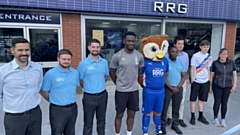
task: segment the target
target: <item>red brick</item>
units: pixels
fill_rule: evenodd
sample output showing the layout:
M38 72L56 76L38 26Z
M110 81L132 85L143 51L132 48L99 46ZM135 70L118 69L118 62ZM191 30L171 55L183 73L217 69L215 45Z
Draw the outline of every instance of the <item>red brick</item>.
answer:
M81 59L82 54L81 45L81 31L80 27L81 25L80 14L73 14L63 13L62 16L62 22L63 40L63 48L66 48L70 50L73 54L72 63L72 67L77 68L77 66L79 62L82 58Z
M233 59L234 55L235 42L236 36L236 22L227 22L226 27L226 32L225 43L224 47L228 49L229 51L229 55L228 55L230 59Z

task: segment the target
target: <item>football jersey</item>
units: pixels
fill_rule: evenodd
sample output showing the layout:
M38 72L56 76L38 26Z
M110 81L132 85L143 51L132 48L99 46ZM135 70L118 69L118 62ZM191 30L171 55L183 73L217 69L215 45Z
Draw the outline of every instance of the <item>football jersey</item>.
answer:
M194 72L194 81L198 83L204 83L208 81L209 81L208 68L209 67L211 66L212 62L212 56L210 54L206 53L207 54L203 54L200 52L196 52L198 53L195 53L191 59L191 66L194 66L195 67Z
M162 61L153 61L145 58L144 61L144 66L142 70L142 73L144 77L144 85L147 89L148 88L156 90L162 90L164 88L165 82L165 75L168 71L168 60L165 58L162 59Z

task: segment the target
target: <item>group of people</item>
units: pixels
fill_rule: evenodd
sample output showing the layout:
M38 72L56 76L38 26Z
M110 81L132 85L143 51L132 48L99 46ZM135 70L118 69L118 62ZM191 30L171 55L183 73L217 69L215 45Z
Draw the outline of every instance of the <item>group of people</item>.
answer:
M184 45L184 39L181 35L174 38L174 46L169 46L168 53L162 61L163 64L150 64L161 69L163 72L162 76L155 78L155 82L149 82L153 76L147 71L144 72L146 77L146 83L143 87L143 104L142 129L144 135L148 135L148 127L152 111L153 113L153 119L156 129L155 135L164 135L167 133L166 128L167 125L171 125L171 128L178 134L183 134L181 130L178 127L179 123L183 127L187 127L187 124L184 122L183 117L184 103L186 91L186 74L189 64L189 58L187 53L183 51ZM219 52L219 58L212 62L212 57L208 52L210 48L210 42L204 39L200 44L200 51L194 54L191 59L190 70L190 82L191 86L190 97L190 109L191 113L190 124L195 126L195 109L197 99L198 101L198 105L199 115L197 120L202 123L208 125L209 123L203 115L204 102L207 102L208 98L208 93L213 93L214 98L213 113L213 122L216 127L226 127L226 123L225 118L227 110L228 99L230 94L235 91L237 83L237 79L236 66L232 60L228 59L228 51L226 48L222 48ZM221 121L219 121L218 116L220 105L221 107ZM161 124L158 119L155 118L161 115ZM149 63L147 59L145 63ZM163 90L166 93L162 93ZM164 96L164 102L162 100ZM165 81L161 80L165 79Z
M144 63L147 61L140 52L134 49L136 37L135 33L131 32L124 33L123 48L113 56L109 67L107 61L99 56L101 48L99 40L95 39L90 40L88 46L90 53L87 58L80 62L77 69L71 67L72 52L67 49L62 49L58 51L57 58L59 65L51 69L43 76L42 67L38 64L29 60L30 52L30 48L29 41L23 38L16 38L12 40L11 52L15 55L13 60L0 68L0 108L5 112L4 117L4 125L6 135L41 135L42 113L40 106L39 106L41 99L40 95L50 103L49 110L49 117L52 135L75 135L75 125L78 114L78 106L76 103L76 90L84 89L82 102L83 108L83 135L92 135L94 117L96 114L96 126L98 135L105 135L106 114L108 97L108 93L106 89L106 82L109 76L116 85L115 102L116 115L114 120L115 126L115 134L120 135L122 120L125 110L127 114L126 125L127 123L127 135L132 135L135 114L139 109L139 77L149 76L152 69L145 68ZM143 87L142 124L143 135L147 135L151 114L153 111L153 119L156 126L156 130L155 135L159 135L166 134L166 126L171 124L171 128L178 134L183 134L178 127L179 124L184 127L188 126L183 120L184 101L186 90L186 74L189 64L189 58L187 53L182 51L184 47L184 40L182 36L177 36L174 41L174 46L169 47L167 56L163 58L160 65L152 63L155 67L163 69L158 80L148 81L145 86L141 85ZM200 44L201 51L194 54L191 60L190 77L191 88L190 101L191 115L190 124L195 125L195 108L196 100L198 99L199 116L197 120L205 124L210 124L203 115L203 103L207 101L209 92L214 94L214 104L213 109L214 125L226 127L225 117L227 110L227 104L230 93L235 91L237 82L236 67L233 61L228 58L228 50L224 48L220 50L218 59L212 63L212 57L208 53L210 46L209 41L203 40ZM218 113L221 105L221 122L218 120ZM160 91L153 91L154 88L148 86L160 88Z

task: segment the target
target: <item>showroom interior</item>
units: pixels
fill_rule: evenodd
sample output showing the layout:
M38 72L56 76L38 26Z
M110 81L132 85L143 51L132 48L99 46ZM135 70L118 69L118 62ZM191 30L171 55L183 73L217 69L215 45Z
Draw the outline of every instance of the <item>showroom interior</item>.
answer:
M123 34L127 31L132 31L136 33L136 44L135 49L139 50L140 40L144 37L156 34L165 34L169 35L168 41L172 46L174 37L181 34L185 39L185 46L184 50L188 53L191 59L192 54L199 50L198 44L205 39L211 41L211 48L209 52L216 60L218 57L218 50L223 47L229 48L229 57L234 59L240 64L240 29L238 9L229 10L220 8L226 4L230 7L239 3L227 3L228 1L214 1L203 0L205 7L201 8L199 1L190 1L192 0L170 2L167 0L158 1L152 0L126 1L120 0L115 0L107 3L103 0L96 0L99 2L87 1L80 1L76 0L73 4L69 1L60 1L56 0L50 1L42 1L38 0L32 1L27 0L18 2L0 2L0 67L13 59L13 57L10 51L12 37L25 37L31 42L31 55L30 59L41 64L44 69L47 70L57 65L56 53L59 49L66 48L71 50L73 53L72 67L76 68L78 64L82 59L86 58L89 52L87 48L88 41L92 38L98 38L101 42L101 54L109 63L113 54L123 48ZM239 54L239 57L234 57Z

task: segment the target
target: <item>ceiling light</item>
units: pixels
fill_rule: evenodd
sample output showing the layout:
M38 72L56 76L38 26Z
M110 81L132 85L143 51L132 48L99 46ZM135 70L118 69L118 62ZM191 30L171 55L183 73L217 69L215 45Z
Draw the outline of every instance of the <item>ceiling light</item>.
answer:
M102 24L110 24L110 22L102 22Z
M138 24L134 23L130 23L129 25L130 25L134 26Z

